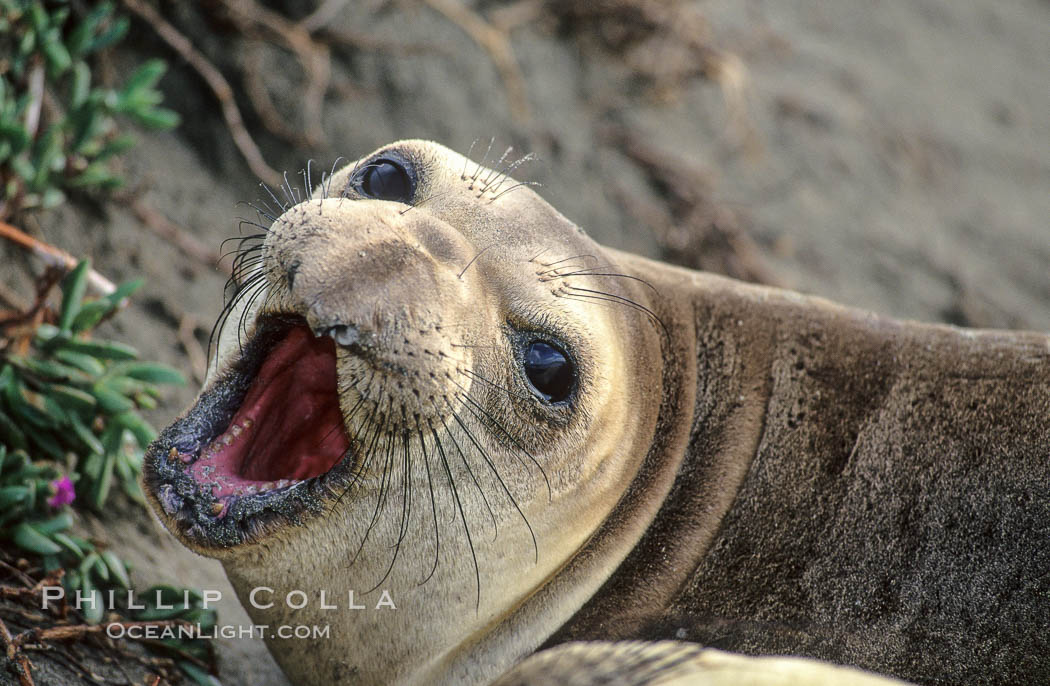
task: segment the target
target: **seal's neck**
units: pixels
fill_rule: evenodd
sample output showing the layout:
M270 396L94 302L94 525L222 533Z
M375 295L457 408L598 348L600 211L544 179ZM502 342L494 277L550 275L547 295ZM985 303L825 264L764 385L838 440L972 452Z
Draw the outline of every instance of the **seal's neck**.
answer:
M654 611L672 601L711 543L751 465L761 436L770 394L769 369L775 334L764 312L741 309L736 282L676 268L625 253L614 253L619 268L652 284L656 291L647 304L667 326L662 368L664 395L649 454L632 488L606 526L606 535L591 542L596 549L628 533L626 523L643 524L643 534L633 538L632 549L601 589L545 645L577 640L637 637ZM714 297L700 297L701 292L715 293Z
M790 653L858 666L912 680L933 678L956 683L986 664L972 662L978 645L1018 664L1041 649L1013 619L1045 609L1048 590L1042 534L1050 525L1044 485L1050 477L1046 455L1050 447L1050 338L1042 334L970 330L893 320L810 297L628 258L624 262L666 294L664 312L691 313L694 388L690 436L681 449L676 480L643 538L597 594L547 644L580 639L677 638L753 654ZM668 376L689 374L688 363L670 358ZM644 469L636 488L658 492Z

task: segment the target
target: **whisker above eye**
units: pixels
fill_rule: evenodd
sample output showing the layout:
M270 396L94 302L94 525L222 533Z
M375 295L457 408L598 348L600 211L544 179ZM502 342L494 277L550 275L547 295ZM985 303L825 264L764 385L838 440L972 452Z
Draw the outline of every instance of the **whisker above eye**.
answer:
M541 183L533 181L520 181L504 190L501 191L493 196L490 200L490 204L495 202L500 198L514 190L524 187L542 187Z
M496 162L482 181L482 186L481 191L483 194L495 178L496 178L501 174L500 167L513 150L513 146L508 146L500 158Z
M462 279L462 277L466 272L474 263L479 257L487 251L495 246L497 244L490 244L475 254L463 269L457 276L457 278Z
M609 303L622 305L638 311L645 315L655 325L659 325L665 337L670 340L670 333L666 325L658 315L647 307L629 298L606 292L563 284L554 291L555 297L566 297L587 300L604 301Z
M522 165L531 161L539 159L534 153L528 153L517 160L509 164L494 181L494 188L493 183L489 183L484 186L482 190L483 193L487 191L492 187L492 192L497 193L513 172Z
M571 260L580 259L598 259L596 255L592 254L579 254L571 256L562 259L547 263L541 263L541 266L546 267L553 267L554 265L558 265Z
M636 281L646 286L655 293L660 292L650 282L640 277L616 272L600 272L591 270L606 268L604 267L592 267L578 270L573 272L553 274L549 272L543 272L549 276L541 277L544 282L577 276L582 277L602 277L621 278Z
M474 185L482 171L490 153L496 137L493 136L490 141L485 153L480 163L478 163L477 168L473 176L471 176L471 182L468 186L468 190L473 190Z
M467 153L464 157L464 164L463 169L461 173L460 180L467 180L467 170L468 166L471 161L470 157L474 148L477 143L479 139L475 138L472 142L469 148Z
M304 195L308 201L313 199L312 168L313 159L308 159L305 169L299 171L304 178Z
M336 173L336 170L340 162L341 162L347 158L340 155L334 160L330 169L327 173L323 172L320 184L321 192L321 200L328 200L331 196L331 182Z

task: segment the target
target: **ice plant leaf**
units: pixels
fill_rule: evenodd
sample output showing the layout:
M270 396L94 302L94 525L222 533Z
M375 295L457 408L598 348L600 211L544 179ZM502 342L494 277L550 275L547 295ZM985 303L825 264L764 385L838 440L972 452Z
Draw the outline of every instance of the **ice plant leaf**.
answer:
M87 287L87 276L90 269L90 262L82 259L66 278L63 287L63 298L58 327L62 332L68 332L74 319L79 311Z
M115 369L120 373L130 378L155 384L178 385L185 385L186 381L182 374L169 366L158 363L146 362L133 362L120 365Z
M123 588L127 589L131 587L131 583L125 566L121 560L110 550L106 550L101 552L100 556L112 574L112 578Z
M13 537L13 541L20 547L28 551L43 555L54 555L62 552L62 548L48 537L43 534L26 522L22 522L14 528Z
M32 525L35 530L45 535L50 536L55 533L64 531L73 526L73 518L71 513L67 510L43 522L37 522ZM72 485L66 476L61 479L51 484L63 483L68 485L58 488L61 494L63 491L72 492Z

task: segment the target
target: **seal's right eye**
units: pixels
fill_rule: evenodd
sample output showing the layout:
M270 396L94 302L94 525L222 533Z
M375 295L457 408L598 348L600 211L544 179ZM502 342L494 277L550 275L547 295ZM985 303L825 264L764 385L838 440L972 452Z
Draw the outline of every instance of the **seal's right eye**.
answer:
M361 176L361 190L366 196L376 199L407 203L411 200L415 192L415 183L412 175L405 165L392 159L380 158L370 163L364 170Z
M537 394L553 403L562 402L568 398L573 389L575 378L575 367L565 352L552 344L542 341L534 341L526 347L523 361L526 377Z

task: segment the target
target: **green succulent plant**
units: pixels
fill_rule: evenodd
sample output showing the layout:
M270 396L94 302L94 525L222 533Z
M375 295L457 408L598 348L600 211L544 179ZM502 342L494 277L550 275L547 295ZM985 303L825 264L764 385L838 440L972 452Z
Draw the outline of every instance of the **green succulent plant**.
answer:
M118 117L125 117L149 129L168 129L179 124L177 113L161 106L162 95L155 86L167 68L164 60L149 60L136 69L121 86L111 88L95 84L91 61L100 51L120 41L128 31L128 18L116 15L110 3L99 3L80 16L74 16L69 3L54 1L0 0L0 216L0 220L33 209L54 207L63 202L68 191L107 191L124 183L110 162L135 144L134 138L119 129Z
M70 597L79 591L82 597L95 599L80 608L87 623L100 623L105 617L104 592L131 589L127 565L111 550L100 549L93 541L73 534L74 502L101 511L107 506L114 483L137 502L143 499L138 483L143 450L156 434L138 411L154 407L162 385L185 383L180 373L165 365L141 361L133 347L92 337L93 328L118 312L123 301L141 285L141 281L126 283L104 298L84 300L90 263L83 261L64 279L62 303L52 323L37 323L25 352L14 352L17 341L0 328L0 542L11 542L21 554L38 560L45 571L64 570L63 583ZM126 613L136 620L183 619L208 630L216 624L216 611L203 608L199 592L167 586L155 586L143 594L147 608ZM171 638L152 642L152 648L174 658L184 673L196 683L214 686L217 682L192 660L208 661L210 647L206 641Z
M127 565L113 552L73 533L77 509L107 510L117 489L140 503L144 501L138 482L143 451L156 434L140 412L155 408L162 386L185 383L176 369L140 359L133 347L94 336L96 326L118 313L125 301L143 282L126 283L107 296L85 299L90 264L83 260L64 278L60 308L42 318L0 317L0 546L50 573L60 571L67 593L96 598L80 608L86 622L94 624L105 620L103 593L131 588ZM126 36L130 22L108 2L78 4L59 0L0 0L0 221L61 204L71 192L97 196L123 185L116 160L136 143L123 127L128 122L149 129L169 129L180 123L177 113L163 106L157 84L167 68L163 59L147 60L115 85L104 85L98 77L104 52ZM144 594L146 609L116 609L119 617L137 620L181 619L210 630L216 623L215 610L204 608L198 591L155 585ZM209 641L172 638L148 642L149 649L172 657L185 676L195 683L214 686L219 682L198 665L212 662Z
M141 452L156 435L138 410L155 408L160 385L186 383L181 374L168 366L138 360L138 352L125 344L88 337L92 329L104 319L114 314L122 301L141 285L141 281L124 284L110 295L84 302L89 263L83 260L67 277L63 285L63 300L55 323L39 323L26 353L0 352L0 441L13 449L71 466L70 475L83 501L98 511L104 508L114 482L136 501L144 500L137 481L141 471Z

